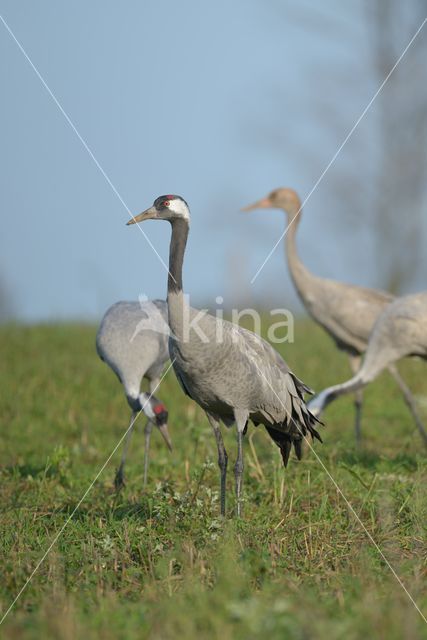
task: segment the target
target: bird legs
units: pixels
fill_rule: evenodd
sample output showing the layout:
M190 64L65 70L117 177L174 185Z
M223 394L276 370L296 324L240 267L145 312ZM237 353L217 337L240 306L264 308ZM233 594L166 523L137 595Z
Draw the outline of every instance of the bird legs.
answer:
M144 464L143 487L145 488L147 484L148 473L149 459L150 442L153 425L150 419L148 419L144 429L145 439L144 460ZM160 378L156 377L158 378L151 379L149 385L150 393L150 397L153 396L158 387L160 383Z
M135 422L139 412L133 410L131 417L130 423L127 431L125 436L125 440L120 465L116 473L114 483L116 491L118 491L125 486L124 477L124 467L129 446L131 440Z
M236 410L234 413L237 430L237 442L238 448L236 461L234 469L235 475L236 501L236 511L237 517L241 517L241 507L242 479L244 466L243 459L243 436L248 417L247 411ZM218 451L218 463L220 470L220 494L221 516L225 516L226 494L226 480L228 457L225 448L220 428L220 423L218 418L212 414L206 412L207 417L215 435Z
M404 381L401 377L397 369L396 365L392 364L388 366L388 369L398 385L403 395L405 401L411 413L422 438L425 446L427 446L427 433L419 415L417 408L415 399Z
M144 461L143 487L145 488L147 484L149 457L150 441L153 425L152 420L148 419L145 426L144 430L145 438Z
M361 427L362 407L363 401L363 388L360 388L355 391L355 398L354 402L355 412L355 429L356 447L359 448L361 447L361 442L362 438ZM357 355L351 355L350 353L349 358L350 365L353 375L357 373L360 367L361 360L361 356Z
M226 480L228 457L224 444L218 418L210 413L206 412L208 420L214 432L216 440L218 452L218 465L220 469L220 508L221 516L225 516L226 496Z
M140 412L132 412L132 415L129 427L125 437L125 441L120 465L115 476L114 484L117 491L124 487L125 483L124 476L124 468L128 451L134 428L134 424ZM144 429L145 437L144 466L143 486L146 487L147 482L149 459L150 440L153 424L150 419L148 419Z
M248 414L246 411L236 410L234 412L237 430L237 444L238 448L237 453L237 457L234 470L235 472L236 500L236 509L237 517L241 517L241 500L244 464L243 459L243 435L248 419Z

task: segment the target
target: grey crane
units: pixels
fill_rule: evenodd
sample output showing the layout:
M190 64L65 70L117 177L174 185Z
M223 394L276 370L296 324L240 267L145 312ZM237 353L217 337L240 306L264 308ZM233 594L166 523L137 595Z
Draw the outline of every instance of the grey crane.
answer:
M138 302L132 301L121 301L114 304L104 314L96 336L96 347L99 356L116 374L123 386L128 403L132 411L130 425L126 435L121 462L115 477L116 490L124 486L124 467L127 453L137 415L141 411L147 416L145 429L144 480L145 487L147 480L150 440L153 424L158 427L167 445L171 449L171 442L168 431L168 413L164 404L153 395L159 385L162 372L165 364L169 358L168 345L169 331L166 302L161 300L142 300ZM148 379L150 393L141 392L141 383L143 378Z
M301 300L312 318L325 329L335 342L337 347L347 353L353 375L358 371L361 361L361 356L366 350L369 338L376 320L381 312L394 298L391 294L378 290L342 283L329 279L317 277L308 270L299 257L296 246L296 237L297 227L301 217L301 202L297 193L291 188L280 188L273 191L265 198L242 209L247 212L255 209L278 208L284 210L287 216L287 224L285 241L288 266L293 282ZM414 409L415 403L413 397L408 404L408 388L395 367L388 367L389 371L394 378L400 389L417 425L419 426L419 417ZM363 397L363 388L358 388L355 393L355 422L356 444L361 445L361 416Z
M418 356L427 360L427 291L395 299L379 316L374 326L362 364L357 373L346 382L327 388L309 402L309 406L312 412L319 415L329 403L341 395L359 390L372 381L385 369L393 369L398 360L407 356ZM425 445L427 445L427 434L417 413L417 409L412 394L406 389L405 400L415 415L417 424Z
M168 286L168 319L171 332L169 344L170 355L175 373L184 392L204 409L215 436L218 450L218 462L220 470L221 514L225 515L226 476L228 456L225 449L220 427L221 420L228 428L235 422L237 429L237 458L235 466L235 481L237 504L237 515L241 516L242 477L243 471L243 436L250 418L256 425L263 424L280 449L285 467L293 443L297 457L301 458L301 440L308 434L321 440L315 428L316 420L307 409L302 394L309 390L290 370L285 362L271 346L257 335L236 325L190 307L183 291L182 269L190 222L190 211L184 199L176 194L157 197L152 206L128 222L130 224L147 220L166 220L171 224L172 232L170 244Z

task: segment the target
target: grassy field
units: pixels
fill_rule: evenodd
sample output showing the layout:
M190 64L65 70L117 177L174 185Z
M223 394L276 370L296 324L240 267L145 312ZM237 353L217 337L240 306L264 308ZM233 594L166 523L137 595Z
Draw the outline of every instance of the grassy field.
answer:
M228 516L223 522L219 517L216 444L201 410L181 393L171 371L158 394L168 405L174 450L170 455L158 433L154 433L148 488L142 492L143 419L133 439L127 469L127 487L117 496L112 485L121 450L117 451L71 519L0 628L4 638L204 638L333 639L377 638L398 639L427 638L426 624L312 452L308 451L300 464L293 457L286 472L281 466L279 453L262 429L250 428L245 443L244 520L232 518L234 503L232 466L235 455L235 431L224 434L230 457ZM13 326L0 329L1 352L0 449L1 532L0 609L4 614L124 433L129 418L128 408L116 377L96 356L94 345L95 328L89 326L57 325L22 328ZM427 471L426 453L393 381L386 374L367 390L363 425L366 445L360 454L354 448L352 399L339 399L325 414L324 444L314 444L317 453L424 614L427 610L425 525L427 521L426 481ZM348 363L321 331L307 321L296 326L296 344L284 346L283 353L296 374L315 389L348 378ZM427 395L426 364L410 360L399 368L420 400Z

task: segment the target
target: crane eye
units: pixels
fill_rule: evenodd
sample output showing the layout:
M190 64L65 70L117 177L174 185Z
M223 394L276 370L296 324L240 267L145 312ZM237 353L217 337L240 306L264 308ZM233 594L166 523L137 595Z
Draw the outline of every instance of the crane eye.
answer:
M170 206L170 202L171 201L167 200L163 202L163 206L168 207Z

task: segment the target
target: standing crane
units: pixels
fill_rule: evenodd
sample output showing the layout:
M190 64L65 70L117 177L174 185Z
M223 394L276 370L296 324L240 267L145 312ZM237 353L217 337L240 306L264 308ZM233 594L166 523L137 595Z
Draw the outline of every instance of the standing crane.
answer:
M144 480L144 487L147 481L150 440L153 425L157 426L170 450L172 446L168 431L168 414L165 405L153 395L160 383L160 378L165 364L169 358L168 347L169 330L167 316L167 303L161 300L148 301L136 302L117 302L108 309L102 319L96 338L96 346L98 354L116 374L123 386L127 400L132 412L130 424L126 436L121 462L115 477L115 486L118 491L124 484L124 466L136 418L141 411L147 416L147 422L145 428ZM148 379L150 393L141 392L141 383L143 378Z
M273 191L265 198L242 209L247 212L256 209L279 208L287 214L287 224L285 236L285 243L288 266L293 282L301 300L311 317L326 330L335 342L337 347L347 354L353 374L359 370L362 355L366 350L371 332L378 316L394 299L392 295L382 291L338 282L333 280L317 277L308 270L299 257L296 246L296 234L302 207L298 194L291 188L280 188ZM415 402L412 396L408 404L408 388L395 367L387 367L398 385L418 427L419 423L418 413L414 410ZM359 386L355 393L355 430L357 446L361 441L361 417L363 398L363 389Z
M316 420L307 409L303 396L304 392L309 390L290 370L286 363L270 345L257 335L227 321L189 307L187 299L183 292L182 269L190 222L190 210L184 199L177 195L165 195L157 198L151 207L130 220L128 224L149 220L167 220L172 226L169 257L168 292L167 296L169 325L171 333L169 343L170 356L176 376L184 392L203 408L216 437L221 483L221 514L225 516L226 477L228 456L225 449L220 427L220 420L229 428L235 422L237 429L237 460L234 468L237 505L237 516L241 515L242 480L243 470L243 437L250 418L255 425L263 424L281 452L283 461L286 467L292 445L300 459L302 438L308 434L321 440L315 428Z
M309 402L309 408L316 415L320 415L326 406L341 395L359 390L372 381L386 368L393 370L397 361L405 356L418 356L427 360L427 291L395 299L379 316L374 326L366 351L362 365L356 374L346 382L327 388ZM418 415L414 398L406 387L405 400L414 415L419 430L425 445L427 445L427 433Z

